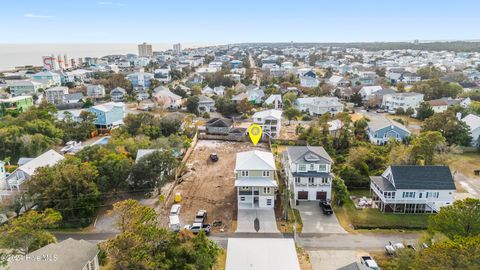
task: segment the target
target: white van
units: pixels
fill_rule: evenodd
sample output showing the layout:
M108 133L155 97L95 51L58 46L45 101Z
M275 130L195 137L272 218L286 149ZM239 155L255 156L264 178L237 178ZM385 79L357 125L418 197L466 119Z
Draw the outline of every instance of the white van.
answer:
M181 228L180 224L179 217L178 215L170 215L169 218L169 227L172 231L177 232L179 232Z
M178 217L181 207L181 205L179 204L173 204L170 211L170 216L175 215L177 215Z

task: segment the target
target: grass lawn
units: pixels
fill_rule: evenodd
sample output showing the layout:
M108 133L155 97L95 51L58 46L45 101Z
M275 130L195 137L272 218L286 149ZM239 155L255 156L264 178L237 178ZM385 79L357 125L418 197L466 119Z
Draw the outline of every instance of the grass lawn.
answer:
M474 175L474 170L476 170L480 169L480 153L478 152L464 152L466 153L454 155L451 160L450 164L452 172L457 171L468 177L479 177Z
M386 117L392 120L395 119L402 119L403 123L404 121L404 126L405 126L414 134L418 135L420 132L423 122L417 119L407 116L402 115L398 115L384 114Z
M370 208L359 210L355 208L353 201L350 201L341 207L334 206L335 213L340 223L346 230L351 232L355 229L412 229L417 230L427 228L429 214L401 214L383 213L378 210L380 209Z
M226 264L226 258L227 254L226 250L223 250L222 248L222 250L219 255L218 254L217 260L213 268L213 270L225 270Z

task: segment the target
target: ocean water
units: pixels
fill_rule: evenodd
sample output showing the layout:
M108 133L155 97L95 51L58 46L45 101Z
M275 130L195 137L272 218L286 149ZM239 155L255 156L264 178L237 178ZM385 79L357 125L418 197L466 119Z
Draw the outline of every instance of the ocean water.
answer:
M82 44L50 44L43 43L39 44L0 44L0 71L10 70L17 66L31 65L38 66L42 66L42 56L55 55L62 55L67 54L68 58L89 57L99 57L111 54L122 54L133 53L138 54L137 44L132 43L114 44L103 43L101 44L90 44L86 43ZM153 51L159 51L173 48L173 43L152 43ZM209 44L184 43L181 48L191 48L209 45Z

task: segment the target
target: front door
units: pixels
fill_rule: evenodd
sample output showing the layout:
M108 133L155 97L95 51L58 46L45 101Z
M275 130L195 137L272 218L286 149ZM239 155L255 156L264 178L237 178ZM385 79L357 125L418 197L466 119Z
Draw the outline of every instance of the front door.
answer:
M258 208L259 206L259 197L258 196L254 196L253 198L254 208Z

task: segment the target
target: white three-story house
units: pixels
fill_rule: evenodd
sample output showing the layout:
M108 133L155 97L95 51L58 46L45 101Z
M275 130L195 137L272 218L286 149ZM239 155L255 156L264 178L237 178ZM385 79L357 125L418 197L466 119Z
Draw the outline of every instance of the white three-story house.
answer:
M315 146L289 146L283 154L283 163L285 175L288 180L288 184L291 192L293 192L295 200L315 201L316 200L329 201L331 197L332 177L331 168L333 164L333 161L323 147Z
M237 190L238 206L239 209L252 208L274 208L275 192L277 188L277 184L275 174L276 168L274 159L272 154L273 153L255 150L253 151L241 152L236 154L235 177L235 186Z

